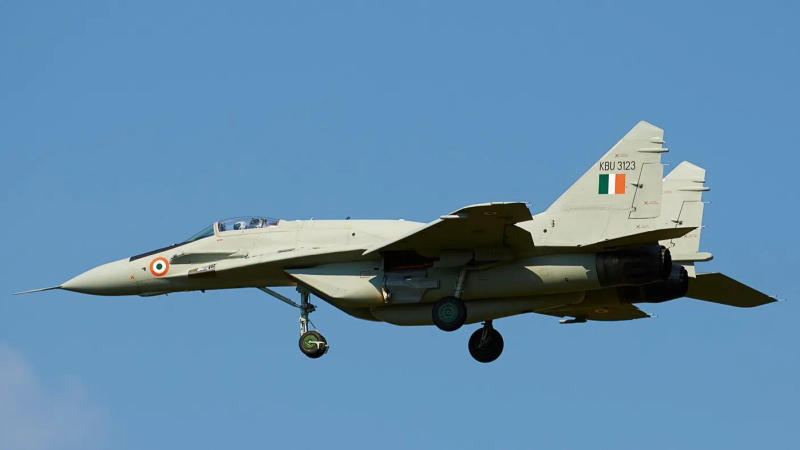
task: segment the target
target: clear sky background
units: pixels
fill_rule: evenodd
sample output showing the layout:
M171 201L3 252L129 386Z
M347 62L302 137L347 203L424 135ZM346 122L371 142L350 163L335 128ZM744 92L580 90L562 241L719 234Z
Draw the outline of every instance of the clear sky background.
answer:
M797 2L393 2L113 2L4 2L0 4L0 209L3 227L0 296L0 449L434 448L796 449L799 388L797 253L799 46ZM474 325L449 334L432 327L405 328L357 320L320 301L313 319L333 345L326 357L312 361L298 353L297 311L255 290L183 293L151 298L89 296L59 291L12 298L11 291L57 284L93 266L182 240L216 219L245 213L290 218L401 218L428 221L468 204L487 201L527 201L540 212L641 118L665 128L670 166L687 159L708 169L709 194L701 249L716 255L701 271L721 271L789 301L746 310L686 299L641 307L659 317L628 322L561 325L551 316L523 315L495 322L506 341L505 353L492 365L472 361L465 345Z

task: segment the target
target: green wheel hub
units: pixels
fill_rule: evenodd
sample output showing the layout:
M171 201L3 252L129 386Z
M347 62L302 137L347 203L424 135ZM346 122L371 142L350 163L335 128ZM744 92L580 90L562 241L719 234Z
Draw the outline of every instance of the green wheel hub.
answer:
M458 315L458 311L454 305L450 304L446 304L440 308L439 313L440 318L445 322L451 323L455 321Z
M317 340L315 336L310 334L308 334L302 337L302 345L304 349L309 350L314 350L317 348L317 344L314 342Z
M437 327L445 331L453 331L461 327L465 322L467 314L466 307L463 301L455 297L445 297L436 302L433 306L432 311L432 320Z
M324 337L317 331L307 331L300 336L299 343L300 350L307 356L311 358L318 358L327 352L328 346Z

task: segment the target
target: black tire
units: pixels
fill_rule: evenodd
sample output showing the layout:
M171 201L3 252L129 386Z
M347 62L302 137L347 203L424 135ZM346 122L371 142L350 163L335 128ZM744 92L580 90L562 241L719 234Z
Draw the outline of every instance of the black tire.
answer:
M488 363L497 359L503 351L504 345L502 335L496 330L492 328L488 332L487 340L481 346L481 339L484 328L480 328L471 335L468 344L469 351L472 357L479 362L484 363Z
M299 340L299 347L303 354L313 359L318 358L327 352L328 346L324 337L321 333L311 330L313 331L308 331L302 334Z
M467 314L466 307L463 301L455 297L444 297L436 302L433 306L432 311L432 318L435 325L440 329L444 331L455 331L463 325L466 319Z

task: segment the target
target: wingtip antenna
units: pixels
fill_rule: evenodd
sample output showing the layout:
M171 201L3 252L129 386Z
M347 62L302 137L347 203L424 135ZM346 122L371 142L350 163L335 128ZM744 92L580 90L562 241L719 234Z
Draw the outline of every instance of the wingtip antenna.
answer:
M50 290L61 289L61 285L56 286L27 290L25 291L13 292L12 295L19 295L32 293L46 291Z

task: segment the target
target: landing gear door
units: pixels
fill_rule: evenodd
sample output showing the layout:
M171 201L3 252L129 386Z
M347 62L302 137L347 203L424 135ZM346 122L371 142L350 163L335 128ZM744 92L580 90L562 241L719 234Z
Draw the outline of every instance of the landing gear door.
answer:
M644 219L655 218L659 216L661 212L662 186L663 172L663 164L657 163L644 163L639 174L638 180L630 180L634 184L635 192L632 207L629 217L631 219Z

